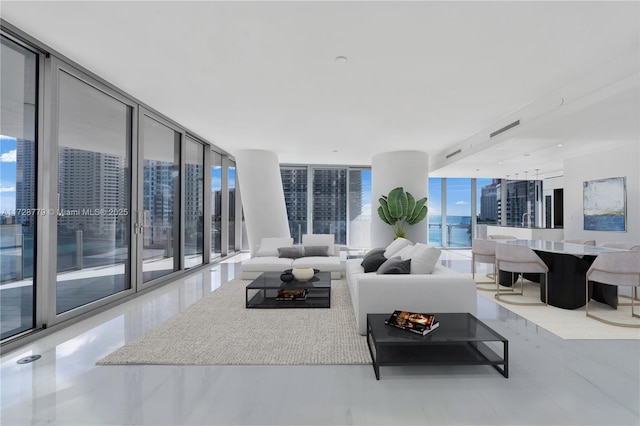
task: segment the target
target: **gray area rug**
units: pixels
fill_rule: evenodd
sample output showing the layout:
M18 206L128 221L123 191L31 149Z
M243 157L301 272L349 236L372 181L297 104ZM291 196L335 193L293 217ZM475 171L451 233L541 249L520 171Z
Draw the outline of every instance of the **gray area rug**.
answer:
M245 287L251 281L233 280L138 339L126 345L99 361L98 365L144 364L163 365L302 365L325 364L370 364L371 360L365 337L357 334L354 315L348 290L344 280L332 280L331 309L245 309Z

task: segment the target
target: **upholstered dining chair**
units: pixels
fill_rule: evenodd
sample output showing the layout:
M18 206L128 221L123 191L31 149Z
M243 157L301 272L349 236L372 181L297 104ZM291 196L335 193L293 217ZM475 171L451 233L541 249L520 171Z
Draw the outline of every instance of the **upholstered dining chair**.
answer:
M600 247L615 248L626 250L631 250L640 251L640 244L631 242L604 242L599 244Z
M530 247L502 243L498 242L496 245L496 271L504 271L512 273L512 288L516 286L513 277L515 272L520 275L520 293L511 293L514 295L523 295L524 291L524 279L523 274L528 273L536 273L544 275L544 279L540 285L544 285L545 302L536 302L532 303L526 302L517 302L499 298L505 292L500 290L497 272L495 281L496 287L496 292L495 296L497 300L516 305L548 305L548 267L536 253Z
M595 246L595 240L591 239L565 239L561 241L564 243L569 243L585 245L590 246Z
M640 244L633 242L628 242L611 241L605 242L599 244L600 247L613 248L624 250L640 251ZM618 293L619 297L626 299L634 298L636 302L640 302L640 300L636 293L635 298L632 293L630 295ZM618 306L630 306L630 302L618 302Z
M637 300L638 295L637 290L640 285L640 251L634 250L633 251L605 252L598 255L587 272L585 280L586 292L586 303L585 308L586 316L607 324L618 326L627 327L640 328L640 322L631 324L618 322L602 318L589 312L589 281L595 281L601 283L613 285L620 287L631 287L632 291L631 302L631 317L640 318L640 314L636 314L634 310L634 300Z
M496 273L495 266L495 250L496 242L493 240L474 238L472 241L472 276L475 282L476 263L492 264L494 267L493 273L487 275L488 279L492 277L493 281L484 281L480 282L476 281L477 287L480 290L490 291L494 288L487 288L480 285L485 284L495 284L495 278L494 274Z
M494 235L489 235L488 234L487 239L492 240L515 240L517 239L515 236L502 234L492 234Z

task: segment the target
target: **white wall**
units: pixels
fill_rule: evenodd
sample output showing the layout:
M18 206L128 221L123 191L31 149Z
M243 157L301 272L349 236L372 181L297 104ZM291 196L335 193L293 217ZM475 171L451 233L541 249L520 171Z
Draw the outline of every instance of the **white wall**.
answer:
M274 152L262 150L242 150L235 153L237 175L242 198L247 236L252 255L263 237L290 237L290 233L278 158Z
M622 147L618 147L566 160L564 164L564 219L565 238L584 238L595 239L597 244L607 241L640 242L640 143L634 143ZM626 177L627 221L627 232L583 231L583 181L601 179L610 177Z
M415 151L397 151L377 155L372 158L372 188L371 237L371 247L384 247L393 241L394 233L390 225L386 224L378 217L377 210L379 206L378 200L381 195L387 195L392 189L401 186L417 199L428 196L429 157L425 152ZM426 244L428 240L428 228L426 220L416 225L409 226L407 230L407 238L414 242L421 242Z

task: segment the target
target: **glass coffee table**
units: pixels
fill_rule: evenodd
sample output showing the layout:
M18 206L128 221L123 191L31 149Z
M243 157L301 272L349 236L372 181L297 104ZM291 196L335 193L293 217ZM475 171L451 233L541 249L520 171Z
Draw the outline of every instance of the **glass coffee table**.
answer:
M288 282L283 282L280 278L281 272L264 272L246 287L246 308L265 308L269 309L282 308L330 308L331 290L331 272L318 272L308 281L302 282L295 280ZM280 300L283 292L291 293L296 290L305 292L304 298L299 298Z
M497 369L504 377L508 379L508 340L503 337L470 313L433 313L441 326L424 336L386 325L384 321L390 314L367 314L367 341L372 358L376 379L380 379L380 366L419 365L490 365Z

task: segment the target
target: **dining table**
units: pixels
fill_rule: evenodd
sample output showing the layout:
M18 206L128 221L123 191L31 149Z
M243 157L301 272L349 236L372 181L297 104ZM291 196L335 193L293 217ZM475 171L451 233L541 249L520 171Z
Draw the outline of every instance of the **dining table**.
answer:
M498 240L498 244L525 246L533 250L549 268L547 276L548 298L548 305L566 309L576 309L582 307L586 304L586 273L593 262L600 253L626 251L621 249L593 246L555 241L514 239L516 240ZM605 284L589 281L589 297L617 308L617 287ZM504 271L498 271L498 280L501 285L512 286L512 273ZM541 278L536 274L524 274L525 279L540 282ZM545 303L545 294L541 285L540 300Z

